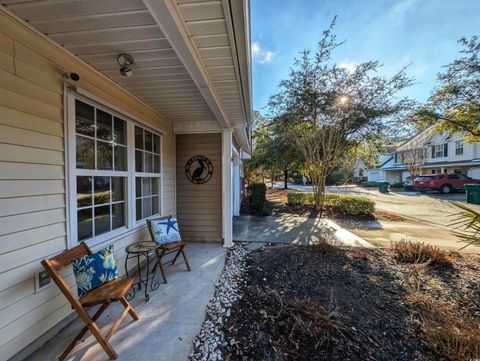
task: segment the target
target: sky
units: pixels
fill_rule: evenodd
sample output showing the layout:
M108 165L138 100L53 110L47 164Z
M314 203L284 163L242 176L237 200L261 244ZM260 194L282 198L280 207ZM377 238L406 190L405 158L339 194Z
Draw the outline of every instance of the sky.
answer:
M336 50L332 60L348 68L357 63L372 60L379 60L383 65L379 72L386 76L391 76L408 64L407 74L416 80L415 84L404 92L406 96L421 102L425 101L431 92L435 83L437 73L442 71L442 67L456 58L460 49L457 40L463 36L468 37L480 34L480 0L251 0L251 32L253 67L253 99L254 109L266 114L268 98L276 91L279 81L288 77L288 71L294 60L303 49L315 49L322 35L323 30L327 29L334 16L338 15L335 31L339 40L346 40L346 43Z

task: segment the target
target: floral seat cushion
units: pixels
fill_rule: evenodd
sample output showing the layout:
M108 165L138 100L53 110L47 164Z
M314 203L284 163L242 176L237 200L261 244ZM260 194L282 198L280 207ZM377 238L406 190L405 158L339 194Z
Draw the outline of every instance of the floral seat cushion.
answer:
M117 278L118 278L118 272L113 252L114 250L113 245L111 245L91 255L87 255L77 259L73 260L73 269L76 281L78 295L79 297L96 288Z
M169 219L157 220L151 220L151 226L153 237L155 242L162 244L166 244L181 241L181 237L179 232L177 218L167 218Z

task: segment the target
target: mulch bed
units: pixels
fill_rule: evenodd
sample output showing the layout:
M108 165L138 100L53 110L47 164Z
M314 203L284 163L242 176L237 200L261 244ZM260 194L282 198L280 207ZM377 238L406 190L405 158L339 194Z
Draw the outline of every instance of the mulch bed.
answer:
M277 246L265 247L248 255L245 285L242 290L243 297L232 305L231 315L223 326L226 339L230 341L223 351L225 360L257 360L261 361L290 360L435 360L440 358L422 336L421 329L414 310L406 297L408 292L405 281L408 276L408 266L396 262L388 251L376 249L362 249L340 248L323 244L314 246ZM432 294L458 302L468 316L480 319L479 257L468 258L457 255L455 270L432 269L428 275L437 281L432 283Z

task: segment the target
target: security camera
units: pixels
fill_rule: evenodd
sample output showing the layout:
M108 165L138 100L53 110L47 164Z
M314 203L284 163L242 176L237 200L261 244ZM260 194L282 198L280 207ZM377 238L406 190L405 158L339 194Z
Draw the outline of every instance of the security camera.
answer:
M67 73L66 76L67 78L72 80L74 81L78 81L80 80L80 76L76 73L72 73L74 72L70 73Z

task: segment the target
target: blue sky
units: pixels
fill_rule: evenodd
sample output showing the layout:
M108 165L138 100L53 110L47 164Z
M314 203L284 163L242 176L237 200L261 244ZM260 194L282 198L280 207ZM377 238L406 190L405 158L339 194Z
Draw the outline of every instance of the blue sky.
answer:
M335 32L340 40L347 40L345 44L334 53L334 61L345 66L368 60L379 60L384 65L380 73L391 76L403 66L411 64L407 72L418 82L406 91L407 95L419 101L426 100L435 82L436 74L447 64L457 57L459 48L457 41L462 36L480 35L480 0L251 0L253 79L254 109L267 113L266 105L269 97L276 89L280 80L287 77L288 71L299 51L308 48L313 50L333 17L338 14L337 24Z

